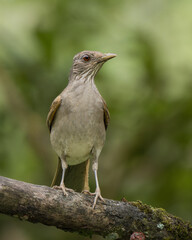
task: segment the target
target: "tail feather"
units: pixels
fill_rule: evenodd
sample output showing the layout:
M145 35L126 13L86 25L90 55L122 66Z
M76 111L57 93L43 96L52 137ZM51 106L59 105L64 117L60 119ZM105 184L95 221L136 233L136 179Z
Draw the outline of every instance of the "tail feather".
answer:
M55 186L55 185L59 186L60 184L62 174L62 170L61 161L59 157L58 156L58 161L56 170L54 176L53 181L52 179L51 187Z
M68 167L66 170L64 182L66 187L70 188L76 191L80 192L83 190L89 190L88 178L89 174L89 169L90 161L88 160L84 162L77 165L69 166ZM57 169L54 176L51 186L58 185L60 184L62 173L61 161L59 157L58 159L58 162Z

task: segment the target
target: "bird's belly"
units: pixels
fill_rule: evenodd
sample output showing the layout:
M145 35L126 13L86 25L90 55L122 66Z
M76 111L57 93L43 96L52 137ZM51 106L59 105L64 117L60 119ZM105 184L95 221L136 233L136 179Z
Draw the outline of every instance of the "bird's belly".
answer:
M70 165L75 165L85 161L90 157L91 149L92 151L92 145L94 144L89 144L88 142L84 142L80 141L82 142L73 142L68 145L67 143L65 147L66 157L66 162Z
M65 134L67 135L57 136L61 134L56 133L54 134L55 133L51 134L51 142L54 149L60 158L65 159L66 162L70 165L75 165L85 161L89 158L91 151L93 147L93 142L91 139L87 138L84 135L84 140L81 136L69 135Z
M71 165L75 165L85 161L90 157L91 151L92 150L94 146L99 145L103 146L105 138L105 132L104 127L100 126L91 126L92 123L87 122L85 123L82 121L76 125L73 121L65 121L65 124L58 128L52 128L50 139L51 139L51 143L54 149L59 157L65 159L68 164Z

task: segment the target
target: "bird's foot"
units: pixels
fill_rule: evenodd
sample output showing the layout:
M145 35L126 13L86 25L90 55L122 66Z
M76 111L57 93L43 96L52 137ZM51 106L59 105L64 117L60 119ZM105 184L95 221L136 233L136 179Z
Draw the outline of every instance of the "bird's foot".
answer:
M101 193L100 188L96 188L96 191L93 193L92 193L87 190L83 190L82 193L88 194L92 196L95 196L94 201L92 208L94 209L96 205L98 199L102 200L104 203L105 201L101 195Z
M73 194L74 190L73 189L67 188L66 188L64 184L59 185L61 186L56 186L56 185L51 188L56 189L62 190L65 196L68 196L68 193L69 192L72 192ZM68 192L67 192L67 191L68 191Z

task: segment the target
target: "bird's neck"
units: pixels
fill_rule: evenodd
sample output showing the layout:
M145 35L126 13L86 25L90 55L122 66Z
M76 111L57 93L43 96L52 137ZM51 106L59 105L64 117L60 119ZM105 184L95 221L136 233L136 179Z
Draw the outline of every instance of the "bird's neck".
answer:
M94 84L94 79L95 75L91 74L88 72L85 73L81 75L77 75L72 73L70 74L68 86L74 88L72 87L78 88L76 87L88 88L86 87L90 88L89 87L93 89L97 89L95 83Z

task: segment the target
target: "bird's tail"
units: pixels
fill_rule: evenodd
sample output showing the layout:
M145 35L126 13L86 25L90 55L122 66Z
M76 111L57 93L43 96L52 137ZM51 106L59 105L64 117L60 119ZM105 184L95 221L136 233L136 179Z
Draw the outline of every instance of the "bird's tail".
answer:
M88 190L89 192L89 180L88 178L89 174L89 170L90 160L88 160L84 162L77 165L70 166L66 169L64 181L66 187L74 190L80 192L83 190ZM61 178L62 174L62 170L61 161L59 157L58 159L58 163L56 171L52 182L51 187L55 185L60 185Z

